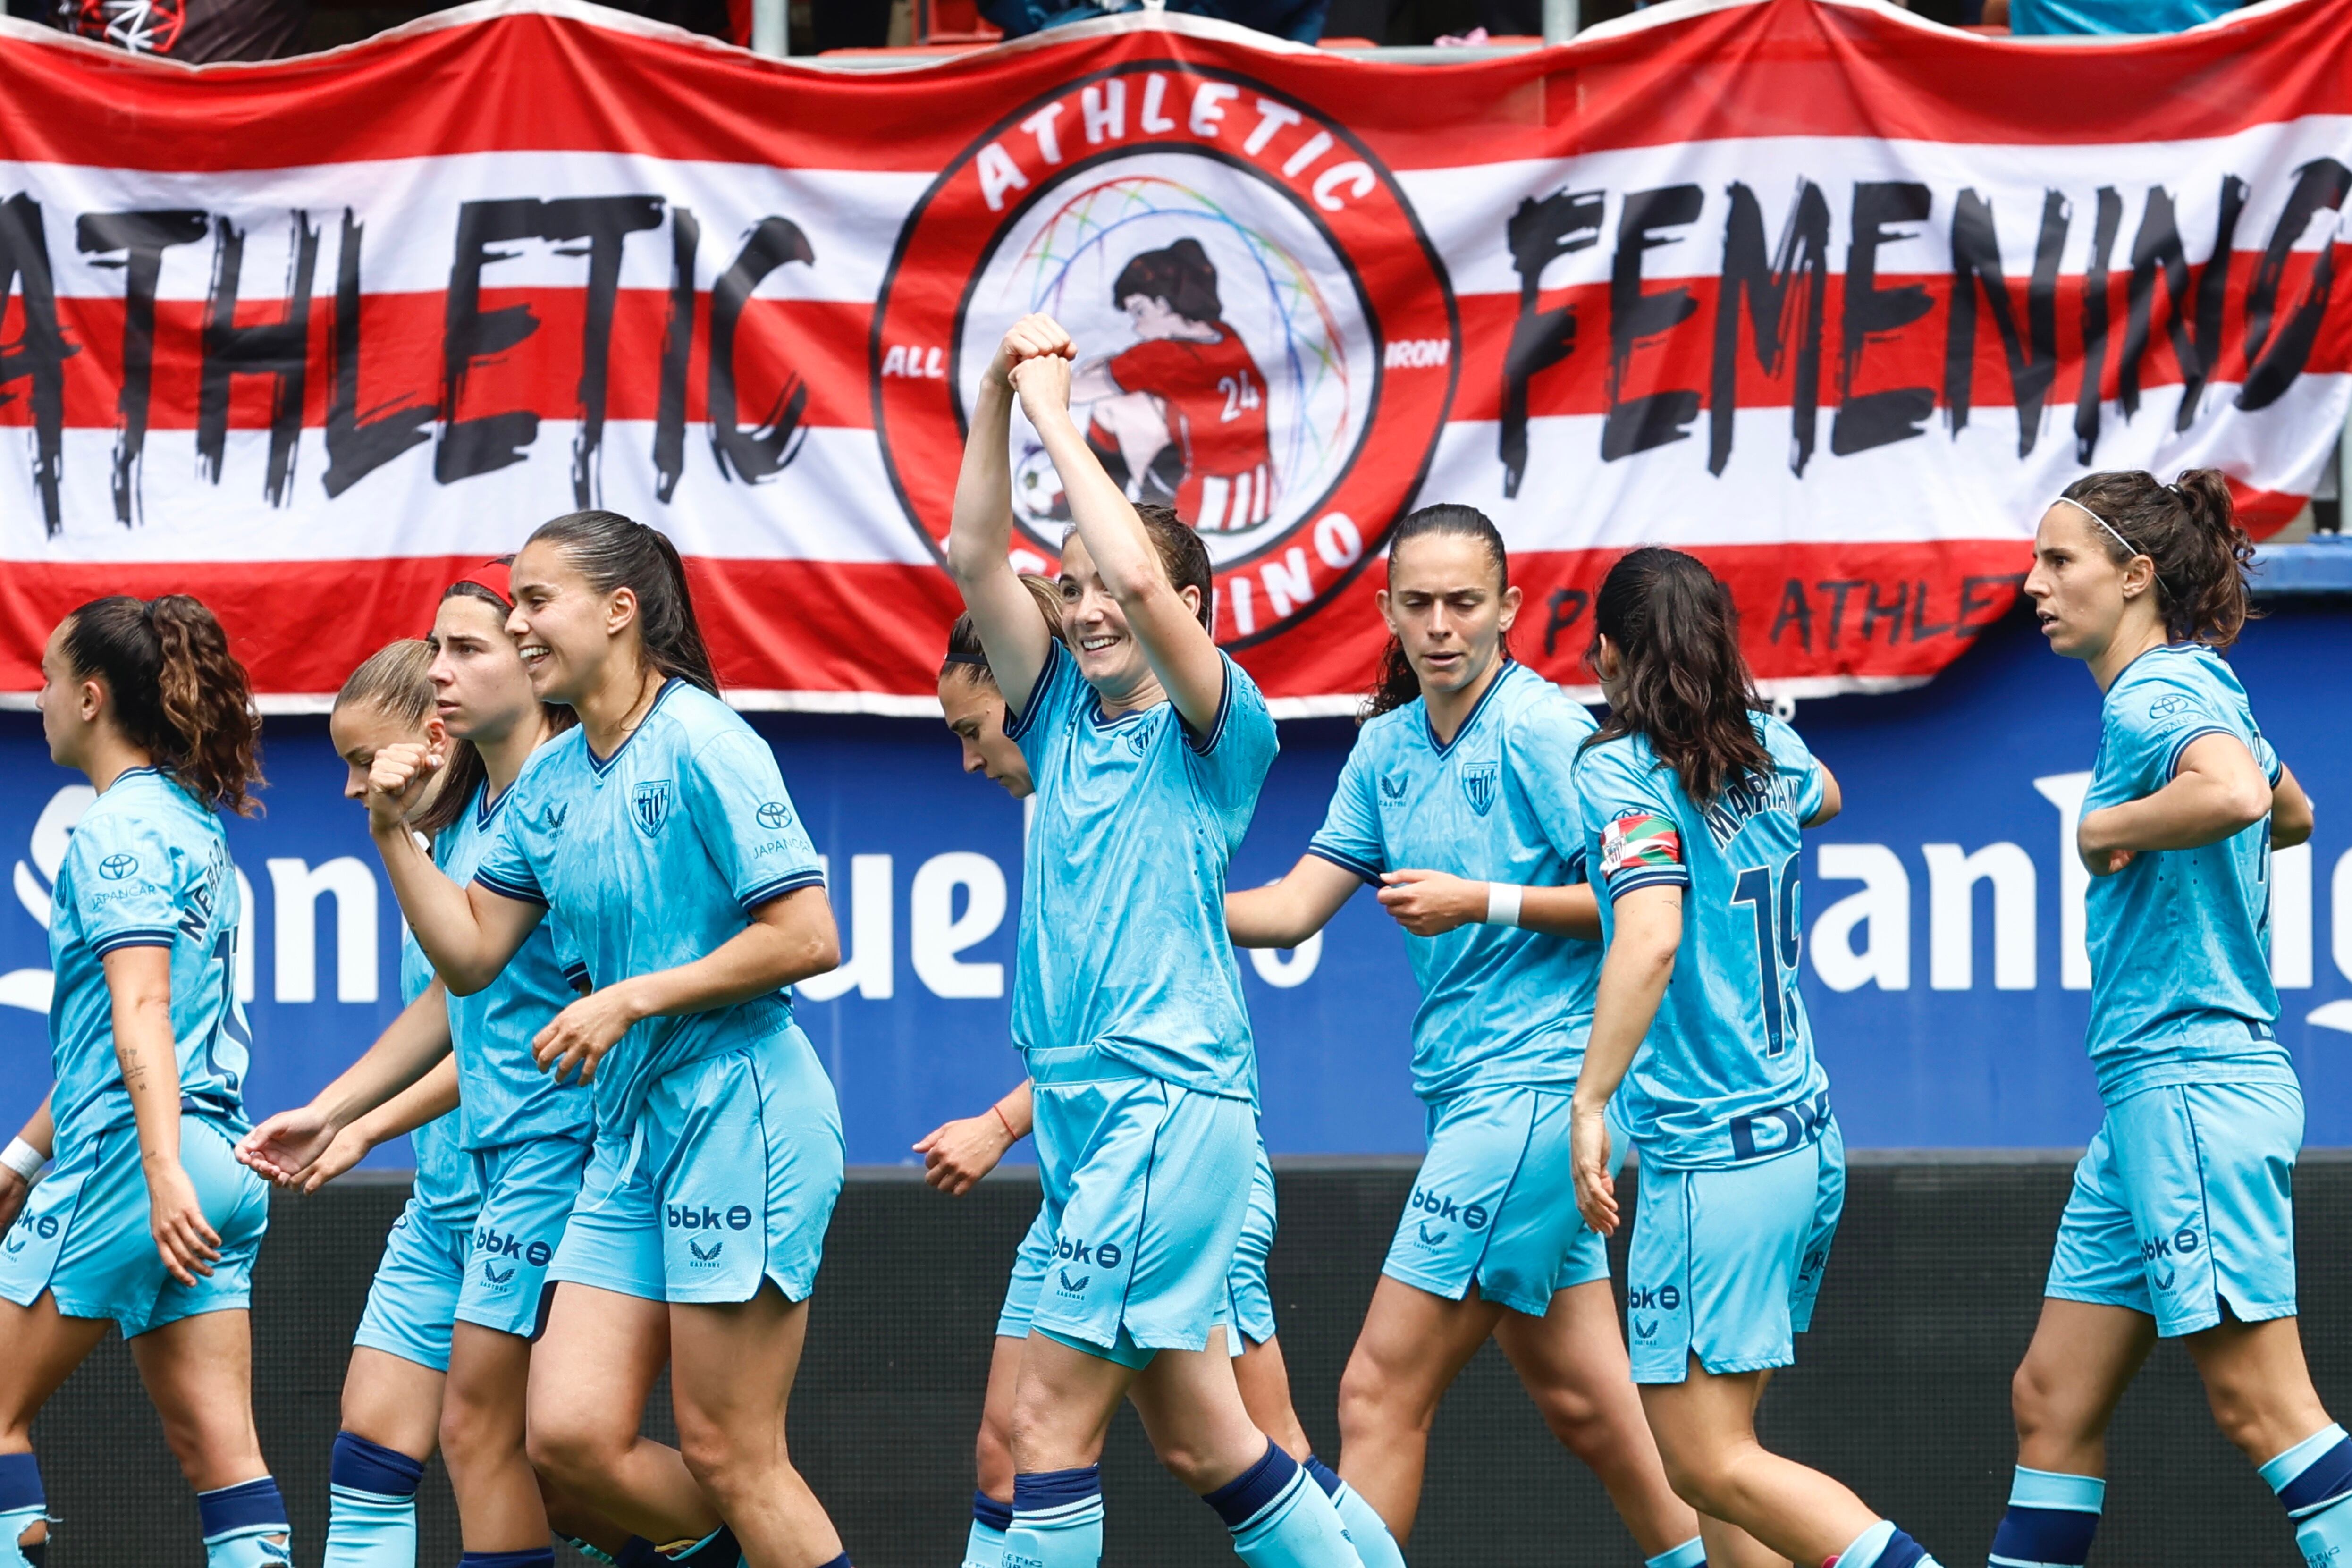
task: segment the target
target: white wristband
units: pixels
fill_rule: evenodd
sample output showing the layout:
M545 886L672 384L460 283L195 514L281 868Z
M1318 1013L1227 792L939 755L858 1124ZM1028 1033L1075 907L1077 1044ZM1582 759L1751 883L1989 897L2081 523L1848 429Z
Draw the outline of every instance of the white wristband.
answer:
M1490 882L1487 886L1487 904L1484 923L1510 926L1519 926L1524 889L1520 886Z
M21 1138L11 1139L4 1152L0 1151L0 1164L14 1172L29 1184L37 1177L47 1160L37 1149Z

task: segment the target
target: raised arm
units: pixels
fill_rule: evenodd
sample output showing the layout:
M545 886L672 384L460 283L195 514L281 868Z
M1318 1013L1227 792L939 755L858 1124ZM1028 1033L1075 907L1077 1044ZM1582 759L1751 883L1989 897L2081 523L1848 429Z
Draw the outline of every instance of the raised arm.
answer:
M1589 1225L1603 1235L1612 1234L1619 1221L1605 1110L1643 1041L1671 979L1683 932L1684 888L1662 885L1633 888L1613 904L1614 930L1599 974L1594 1017L1571 1104L1572 1171L1577 1204Z
M497 978L544 915L543 906L494 893L476 883L460 887L439 869L408 825L407 816L444 760L436 751L423 745L397 742L377 752L370 774L367 797L370 830L408 925L451 994L464 996L480 991Z
M1294 948L1321 930L1363 883L1359 876L1319 856L1311 854L1303 856L1286 875L1276 883L1226 894L1225 906L1229 937L1234 946L1245 948Z
M2311 802L2289 769L2282 762L2279 781L2273 790L2271 802L2272 846L2273 849L2291 848L2307 842L2315 829L2315 812Z
M1024 710L1049 655L1051 638L1009 560L1013 529L1009 444L1013 394L1006 374L1017 355L1063 353L1068 340L1042 317L1019 322L992 357L978 389L955 493L947 553L949 568L979 633L994 679L1014 713Z
M290 1184L320 1158L341 1133L424 1079L452 1052L445 987L438 977L387 1026L365 1053L305 1106L272 1115L247 1132L236 1146L237 1159L275 1182Z
M636 1023L649 1017L712 1011L764 995L838 966L839 938L824 889L809 885L776 897L751 911L746 928L701 958L667 969L619 980L573 1002L537 1034L532 1050L539 1065L563 1081L575 1069L581 1081L591 1080L600 1058Z
M2111 875L2137 853L2199 847L2223 840L2262 820L2271 808L2273 789L2247 746L2234 735L2215 731L2194 738L2181 752L2169 782L2147 796L2088 813L2078 825L2078 850L2094 875Z
M1182 719L1196 735L1213 731L1224 694L1224 667L1213 638L1170 579L1138 514L1118 485L1106 473L1069 412L1070 364L1057 353L1024 359L1010 373L1024 410L1057 469L1076 530L1108 593L1118 605L1151 668Z

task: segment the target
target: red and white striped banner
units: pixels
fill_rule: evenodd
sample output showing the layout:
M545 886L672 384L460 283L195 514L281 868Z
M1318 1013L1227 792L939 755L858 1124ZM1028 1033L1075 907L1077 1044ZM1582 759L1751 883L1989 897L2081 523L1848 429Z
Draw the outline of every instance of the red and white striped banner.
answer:
M1496 518L1528 598L1514 647L1546 674L1580 683L1591 589L1616 552L1642 541L1692 547L1734 584L1759 675L1793 692L1901 684L1931 676L2011 603L2040 502L2086 468L2220 466L2260 532L2286 521L2319 478L2352 397L2352 310L2336 303L2352 171L2352 16L2332 0L2275 0L2179 37L2057 48L1955 34L1853 0L1679 0L1557 49L1433 67L1351 59L1171 15L1136 14L919 69L856 73L766 60L569 0L491 0L329 55L262 66L179 68L5 23L0 44L0 689L31 689L43 634L65 608L101 591L194 591L217 605L273 700L327 693L373 647L422 629L443 584L554 513L601 504L663 527L688 554L723 672L747 704L909 712L927 703L954 593L938 565L971 384L1003 325L1031 308L1055 310L1078 339L1092 435L1139 497L1175 500L1218 564L1217 630L1290 712L1339 710L1369 680L1381 636L1370 599L1387 529L1414 504L1462 500ZM1063 530L1052 469L1015 431L1022 554L1047 564Z

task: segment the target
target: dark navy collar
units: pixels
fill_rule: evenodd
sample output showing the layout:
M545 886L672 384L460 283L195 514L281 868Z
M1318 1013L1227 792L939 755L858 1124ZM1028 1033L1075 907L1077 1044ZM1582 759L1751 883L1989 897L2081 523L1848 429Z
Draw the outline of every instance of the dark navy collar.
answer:
M1506 654L1501 659L1495 676L1472 709L1457 728L1451 742L1440 742L1429 717L1426 697L1423 698L1425 735L1433 751L1442 758L1467 734L1517 666L1516 660Z
M599 775L605 773L617 761L627 747L648 725L674 690L686 683L678 678L673 677L666 680L637 726L623 738L610 757L599 759L587 739L583 723L582 736L583 749L594 773Z

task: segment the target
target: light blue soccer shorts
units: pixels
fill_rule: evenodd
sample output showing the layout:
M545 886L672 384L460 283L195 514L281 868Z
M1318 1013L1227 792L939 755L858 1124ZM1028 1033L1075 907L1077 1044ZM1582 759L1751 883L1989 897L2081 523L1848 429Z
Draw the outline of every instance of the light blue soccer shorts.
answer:
M268 1184L233 1157L236 1129L208 1114L183 1109L181 1162L194 1185L204 1216L220 1238L221 1258L193 1286L182 1285L166 1271L152 1233L150 1196L142 1166L137 1129L127 1121L68 1149L53 1172L35 1185L16 1222L0 1243L0 1298L28 1307L48 1289L64 1317L113 1320L127 1340L188 1317L249 1306L251 1269L268 1223Z
M2045 1296L2122 1307L2155 1317L2159 1336L2178 1338L2221 1323L2223 1305L2242 1322L2293 1316L2297 1310L2291 1182L2305 1131L2305 1100L2295 1084L2182 1085L2144 1089L2110 1106L2099 1132L2075 1169L2072 1194L2061 1221Z
M772 1279L789 1301L805 1300L813 1291L825 1230L844 1178L844 1142L835 1091L803 1032L795 1025L761 1041L675 1068L654 1080L634 1129L599 1131L583 1185L547 1277L654 1300L686 1303L733 1303L750 1300Z
M1250 1102L1208 1094L1150 1077L1089 1047L1034 1049L1027 1054L1034 1094L1034 1125L1053 1251L1032 1315L1033 1330L1126 1365L1141 1366L1160 1349L1200 1350L1233 1309L1227 1282L1249 1214L1252 1176L1262 1151Z
M1448 1300L1462 1300L1475 1280L1482 1299L1529 1316L1544 1317L1557 1290L1611 1277L1605 1239L1585 1225L1575 1205L1570 1144L1570 1089L1508 1086L1466 1090L1429 1105L1429 1147L1381 1270L1391 1278Z
M1228 1334L1228 1352L1238 1358L1247 1346L1266 1343L1278 1332L1265 1270L1277 1224L1275 1184L1271 1165L1261 1142L1256 1168L1251 1185L1248 1208L1226 1283L1226 1320L1234 1331ZM1041 1288L1052 1264L1055 1240L1049 1211L1043 1205L1016 1251L1013 1270L995 1331L998 1337L1026 1338Z
M454 1316L460 1321L533 1340L543 1329L551 1287L546 1277L574 1204L581 1193L591 1144L585 1136L545 1137L476 1152L473 1156L482 1199Z
M463 1289L473 1234L471 1212L454 1213L425 1197L412 1195L390 1229L353 1342L445 1373L451 1354L452 1329Z
M1639 1384L1682 1384L1694 1355L1707 1373L1722 1374L1783 1367L1795 1362L1793 1336L1808 1328L1842 1209L1846 1186L1842 1132L1831 1118L1818 1142L1760 1163L1724 1168L1666 1169L1643 1162L1639 1175L1637 1210L1628 1261L1628 1321L1633 1378Z

